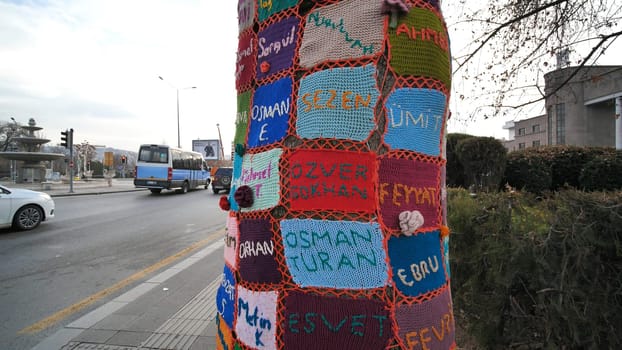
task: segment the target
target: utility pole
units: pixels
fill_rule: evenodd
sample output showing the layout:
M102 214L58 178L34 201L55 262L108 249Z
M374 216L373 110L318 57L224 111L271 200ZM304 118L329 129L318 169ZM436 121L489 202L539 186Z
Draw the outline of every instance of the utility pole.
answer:
M221 159L224 160L225 160L224 154L224 150L222 140L221 133L218 122L216 125L217 127L219 137L219 141L221 154Z

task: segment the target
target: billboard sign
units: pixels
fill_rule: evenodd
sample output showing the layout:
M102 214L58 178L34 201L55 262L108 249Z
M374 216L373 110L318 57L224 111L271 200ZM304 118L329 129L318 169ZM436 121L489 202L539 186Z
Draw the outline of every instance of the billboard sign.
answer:
M192 140L192 150L202 154L205 160L220 160L221 153L219 140Z

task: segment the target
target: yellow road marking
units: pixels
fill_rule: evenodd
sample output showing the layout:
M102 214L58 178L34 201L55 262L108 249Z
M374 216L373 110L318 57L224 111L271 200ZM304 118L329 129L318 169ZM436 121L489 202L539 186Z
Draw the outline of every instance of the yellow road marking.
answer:
M224 236L224 228L202 240L194 243L188 247L175 254L168 257L150 266L107 288L89 296L86 298L66 308L19 331L18 334L30 334L39 332L49 327L86 307L115 292L159 269L206 245L215 239Z

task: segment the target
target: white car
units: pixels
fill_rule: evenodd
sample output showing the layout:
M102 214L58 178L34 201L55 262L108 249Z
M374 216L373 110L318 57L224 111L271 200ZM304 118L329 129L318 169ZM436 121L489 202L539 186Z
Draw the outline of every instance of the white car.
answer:
M12 227L21 230L28 230L36 228L41 222L50 219L54 217L55 204L51 196L45 193L24 189L7 188L7 187L0 185L0 228Z

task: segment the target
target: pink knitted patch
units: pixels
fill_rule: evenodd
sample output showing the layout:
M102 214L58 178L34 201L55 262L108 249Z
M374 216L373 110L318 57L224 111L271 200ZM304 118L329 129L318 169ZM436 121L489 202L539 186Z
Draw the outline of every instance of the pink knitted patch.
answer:
M226 227L225 238L224 257L226 262L233 270L237 269L236 263L236 259L237 249L239 238L237 220L235 216L228 216L227 218Z

